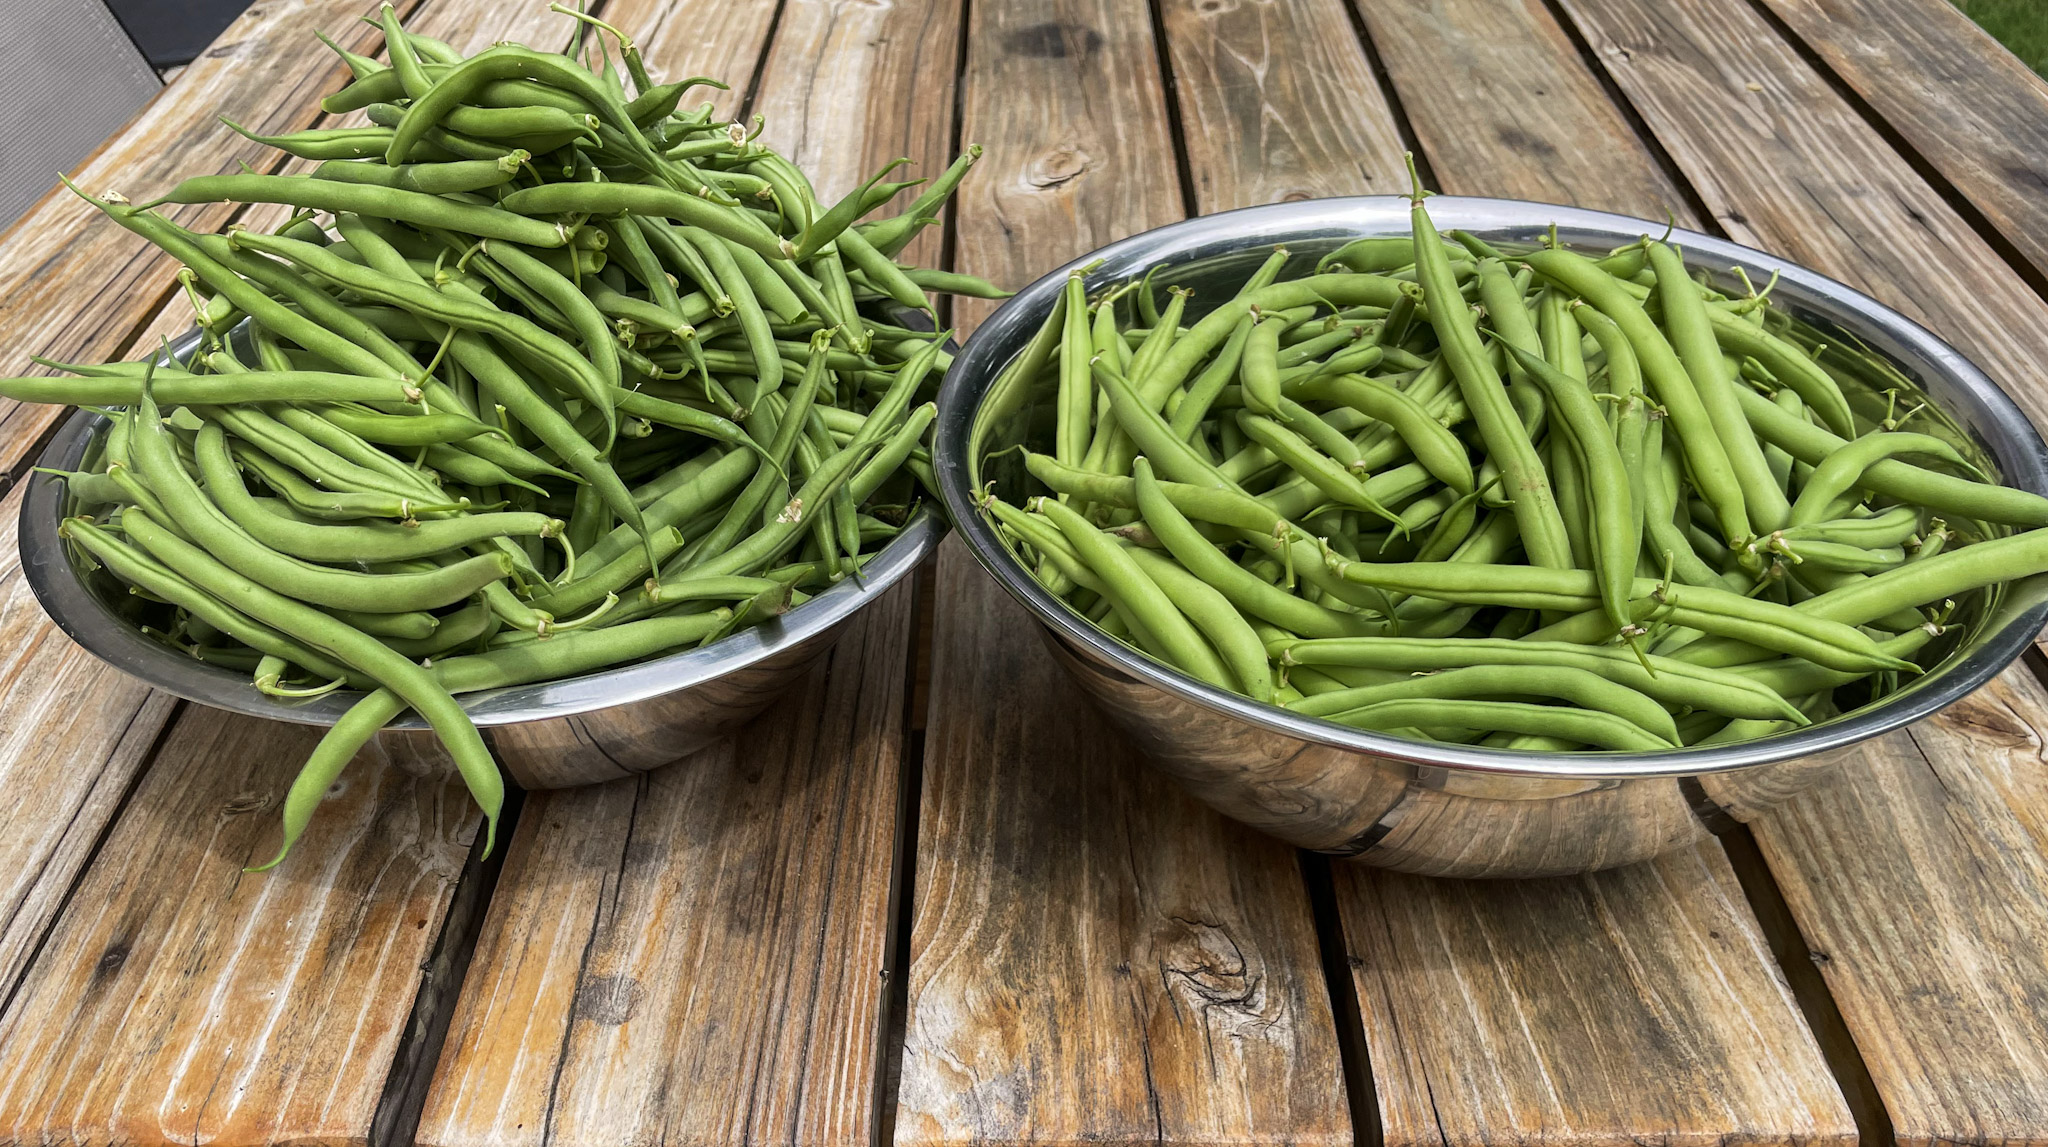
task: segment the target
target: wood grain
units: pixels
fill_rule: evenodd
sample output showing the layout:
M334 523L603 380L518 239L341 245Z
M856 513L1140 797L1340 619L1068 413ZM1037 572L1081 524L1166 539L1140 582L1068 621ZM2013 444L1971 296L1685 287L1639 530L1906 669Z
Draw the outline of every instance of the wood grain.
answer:
M566 43L573 26L571 18L552 11L547 3L534 4L519 0L418 0L418 5L404 23L410 31L442 39L467 55L477 53L501 42L515 42L550 51L558 50ZM618 3L606 6L616 12ZM329 117L330 124L342 117Z
M1975 231L1749 6L1704 1L1562 0L1596 53L1729 236L1830 274L1916 319L1969 355L2042 426L2048 426L2048 386L2040 367L2048 358L2048 305L2008 268Z
M886 970L890 863L902 752L911 593L903 586L868 608L800 689L733 740L635 780L531 795L469 972L417 1137L424 1145L677 1143L868 1144Z
M1831 785L1754 824L1760 847L1814 950L1824 955L1827 983L1903 1142L2048 1140L2038 1066L2012 1071L2011 1056L2030 1062L2040 1046L1953 1037L1956 1028L1982 1033L2029 1033L2039 1021L2041 971L2027 966L2048 942L2048 922L2037 911L2042 859L2037 795L2000 777L2025 778L2004 761L2013 735L2027 736L2039 703L2009 675L2004 686L1915 731L1927 753L1903 760L1897 742L1875 747ZM2043 333L2040 302L1788 44L1749 7L1678 0L1653 6L1618 0L1564 0L1600 58L1729 232L1850 282L1917 316L1968 352L2038 416ZM1984 842L1995 842L1996 864L1983 859Z
M1841 775L1757 823L1757 838L1884 1099L1900 1144L2036 1144L2048 1142L2048 1012L2040 998L2048 979L2048 818L2048 779L2040 765L2048 745L2048 693L2026 668L2018 666L1943 714L1869 745Z
M1285 4L1248 0L1168 0L1160 5L1180 102L1181 124L1198 210L1208 212L1256 204L1336 195L1385 194L1406 191L1401 144L1394 121L1341 0L1304 0Z
M1645 153L1641 140L1586 66L1543 0L1429 0L1425 3L1383 4L1354 0L1441 190L1455 194L1502 195L1661 219L1668 210L1684 224L1692 213L1682 193Z
M712 101L721 116L736 117L751 96L750 82L765 50L780 3L761 0L609 0L603 11L604 18L634 36L651 74L659 83L701 74L728 84L731 90L695 89L688 96L693 104Z
M22 573L17 544L21 489L0 503L0 789L20 798L0 807L0 996L12 991L98 840L145 763L174 703L81 650L46 619Z
M926 749L908 1015L897 1144L1122 1142L1349 1144L1351 1140L1333 1028L1305 894L1288 848L1214 813L1141 763L1083 698L1033 634L1036 624L953 541L941 551L932 707Z
M374 0L264 0L248 9L129 125L78 168L73 177L88 191L120 190L139 202L189 176L238 170L238 163L274 164L278 152L235 135L216 118L224 115L261 134L288 132L311 125L318 118L317 98L343 81L346 71L312 33L321 29L361 51L379 42L379 34L357 20L378 10ZM0 238L0 372L31 371L31 353L71 361L103 361L125 352L133 335L158 309L172 287L176 263L104 218L92 206L60 188L44 198ZM0 400L0 471L13 472L63 409ZM229 204L165 209L187 227L214 229L226 223L235 211Z
M481 820L445 757L371 745L337 783L287 862L268 875L245 875L244 866L267 860L279 844L278 801L318 732L189 706L176 723L76 890L0 1021L0 1141L52 1144L364 1142L449 894Z
M1304 890L1289 850L1211 812L1142 766L1055 665L1027 616L950 540L940 553L905 1041L895 1131L896 1144L1125 1142L1334 1143L1350 1140L1335 1038ZM971 5L962 136L991 146L962 194L956 220L960 269L1015 286L1101 244L1181 216L1169 126L1147 6L1128 0L1060 0L1030 5Z
M1034 4L972 4L962 106L962 139L983 141L990 149L956 199L956 268L1017 289L1073 258L1138 231L1182 218L1172 140L1147 5L1141 0L1051 0ZM994 304L960 299L953 317L966 331L992 310Z
M2039 273L2048 274L2048 84L1953 5L1922 0L1765 0L1766 5L1815 53L1993 225Z
M1339 866L1336 884L1389 1145L1530 1142L1612 1145L1854 1144L1855 1128L1760 934L1721 849L1708 846L1584 878L1518 881L1443 881Z

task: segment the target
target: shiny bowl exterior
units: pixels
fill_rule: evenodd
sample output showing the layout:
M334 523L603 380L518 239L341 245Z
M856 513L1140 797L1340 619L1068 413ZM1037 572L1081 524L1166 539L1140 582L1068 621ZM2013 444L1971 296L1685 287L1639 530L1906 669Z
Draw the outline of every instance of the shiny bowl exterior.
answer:
M899 535L873 557L859 580L848 578L780 617L700 648L575 678L466 695L460 699L509 774L526 788L561 788L607 781L669 764L745 725L786 692L834 642L857 612L915 569L936 547L946 528L937 512L921 507ZM24 496L19 533L23 570L43 609L74 640L101 659L150 685L191 701L257 717L315 725L330 725L362 694L348 690L300 702L258 694L245 674L194 660L143 635L108 607L103 584L76 568L57 532L70 500L61 483L38 480ZM109 423L98 415L77 411L61 428L38 462L40 466L77 470ZM423 720L409 711L384 736L433 739Z
M1038 329L1071 270L1098 263L1085 277L1091 289L1167 264L1156 281L1194 286L1197 300L1223 298L1278 245L1307 261L1355 237L1409 234L1409 203L1393 196L1298 202L1237 210L1160 228L1095 251L1020 291L979 328L944 381L934 459L946 506L970 551L1039 620L1053 653L1109 718L1157 765L1222 812L1307 849L1415 873L1476 877L1533 876L1583 872L1644 860L1748 820L1835 767L1855 744L1929 715L1974 691L2020 656L2048 620L2048 579L2036 578L1991 592L1933 669L1874 706L1786 734L1750 743L1645 753L1546 755L1408 741L1296 715L1198 682L1109 638L1042 588L974 509L978 485L1015 490L1015 462L989 456L1023 439L1037 394L984 403L998 374ZM1691 265L1725 279L1739 266L1758 284L1780 275L1773 300L1815 327L1860 339L1924 388L1979 445L2007 484L2048 494L2048 446L2010 399L1976 367L1914 322L1840 283L1757 251L1682 230L1672 235ZM1553 223L1566 246L1604 251L1664 227L1616 215L1517 201L1439 196L1429 201L1434 222L1501 243L1539 241Z

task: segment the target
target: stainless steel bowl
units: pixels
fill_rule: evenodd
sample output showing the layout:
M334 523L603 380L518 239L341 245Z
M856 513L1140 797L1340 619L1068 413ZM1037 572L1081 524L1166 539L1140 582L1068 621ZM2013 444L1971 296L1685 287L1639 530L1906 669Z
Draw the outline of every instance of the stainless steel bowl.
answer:
M975 557L1041 621L1053 652L1103 710L1155 763L1220 811L1305 848L1410 872L1476 877L1549 875L1588 871L1647 859L1748 819L1837 766L1853 745L1936 712L1978 688L2018 657L2048 620L2048 577L2005 586L1970 603L1965 620L1928 652L1929 671L1875 705L1780 736L1744 744L1644 753L1545 755L1407 741L1288 713L1200 683L1107 637L1041 587L974 509L974 489L986 483L1014 498L1030 481L1007 447L1044 438L1031 419L1051 397L1026 391L986 404L994 378L1038 329L1071 269L1097 263L1085 276L1091 289L1166 265L1157 282L1194 286L1197 300L1225 298L1277 246L1306 263L1354 237L1410 233L1406 199L1368 196L1247 208L1170 225L1108 246L1048 275L1005 303L972 337L941 390L934 461L946 506ZM1955 433L1974 440L2003 482L2048 494L2048 446L2008 397L1978 369L1914 322L1840 283L1765 254L1706 235L1677 232L1689 264L1725 279L1739 266L1759 284L1778 274L1773 300L1841 346L1854 337L1935 397ZM1664 226L1610 214L1517 201L1442 196L1429 202L1438 227L1464 229L1496 243L1534 243L1554 224L1562 243L1601 252Z
M859 580L848 578L780 617L701 648L575 678L466 695L460 699L509 774L526 788L561 788L607 781L669 764L745 725L782 695L836 641L853 615L908 574L935 549L946 528L940 516L927 506L916 511L902 532L871 559ZM110 605L111 578L79 570L56 532L71 508L61 482L36 481L24 497L19 534L23 569L44 611L74 640L101 659L165 692L218 708L264 718L316 725L330 725L362 694L347 690L296 703L257 693L245 674L199 662L143 635ZM79 469L109 423L98 415L78 411L61 427L38 464L59 469ZM432 739L423 720L408 711L383 736ZM189 350L189 344L173 344L173 355Z

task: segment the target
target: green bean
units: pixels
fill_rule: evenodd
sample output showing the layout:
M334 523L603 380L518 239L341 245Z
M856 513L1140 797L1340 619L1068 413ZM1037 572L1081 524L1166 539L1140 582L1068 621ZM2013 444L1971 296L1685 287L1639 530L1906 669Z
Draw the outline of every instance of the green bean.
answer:
M358 406L337 404L323 407L320 412L329 422L367 441L383 445L408 446L462 442L482 434L495 433L502 436L502 432L463 415L432 413L413 415L391 415ZM167 400L170 392L158 388L159 397ZM297 400L306 401L312 397L303 395Z
M1054 500L1038 499L1028 508L1049 518L1088 567L1095 573L1108 595L1158 651L1175 666L1206 682L1228 690L1235 686L1227 667L1174 603L1128 554L1075 512Z
M1012 297L1015 292L1004 289L978 276L913 267L899 267L905 280L921 291L980 299L1003 300Z
M1919 532L1922 515L1918 508L1910 505L1892 506L1868 517L1834 519L1792 527L1776 532L1772 539L1790 543L1805 541L1820 541L1871 548L1903 545Z
M680 228L681 237L694 247L710 268L719 285L731 298L757 372L756 384L751 394L741 396L743 404L755 407L764 395L775 393L783 381L782 364L767 317L732 252L719 236L704 228L687 225Z
M1395 388L1352 373L1312 380L1289 387L1290 395L1313 400L1342 404L1390 426L1416 458L1442 482L1463 494L1472 492L1475 482L1471 463L1464 446L1413 397Z
M973 165L983 153L982 145L970 144L948 169L932 182L905 212L891 219L868 225L862 229L876 248L892 258L900 253L926 224L936 221L938 214Z
M249 536L207 499L172 451L154 402L146 395L135 409L140 417L131 441L139 474L170 512L174 524L214 556L258 584L313 604L369 612L389 613L434 608L459 600L511 572L509 561L502 554L482 555L429 573L376 575L312 565L278 553Z
M450 350L475 377L480 388L558 455L566 465L598 490L614 513L642 536L644 544L651 548L637 504L617 472L601 460L596 449L552 405L528 387L524 379L480 337L467 333L455 335Z
M287 239L240 232L234 241L264 253L274 254L359 295L404 308L416 314L469 331L477 331L527 349L579 395L596 405L607 403L610 386L598 367L563 340L523 316L495 307L472 292L441 290L353 265L324 249Z
M742 211L719 206L700 197L672 189L642 184L610 183L548 183L516 190L499 201L501 211L522 215L567 215L660 217L699 228L750 249L772 261L790 258L794 248L763 224Z
M1724 671L1782 696L1801 696L1833 689L1862 679L1862 675L1834 670L1796 659L1778 659L1733 667ZM1908 659L1939 634L1937 625L1924 624L1915 626L1893 638L1880 643L1880 647L1887 655ZM1799 724L1808 723L1802 715Z
M1871 433L1830 452L1818 462L1792 509L1791 524L1809 525L1830 516L1827 509L1879 462L1905 453L1937 457L1968 470L1970 464L1946 441L1927 435L1894 431Z
M1587 483L1587 505L1593 528L1590 548L1603 606L1618 629L1631 625L1629 598L1634 585L1636 562L1642 546L1641 517L1631 502L1633 485L1605 418L1583 383L1571 378L1534 355L1510 344L1507 350L1542 391Z
M1624 751L1652 751L1675 748L1674 744L1613 714L1561 707L1497 701L1411 699L1382 702L1330 715L1331 720L1357 727L1386 731L1413 728L1424 723L1541 736L1556 735L1573 742Z
M412 164L397 168L349 160L334 160L324 163L313 172L314 178L351 183L362 183L430 194L484 190L511 182L531 156L522 150L515 150L496 160L462 160L439 163Z
M1271 531L1281 524L1281 518L1269 507L1239 491L1164 481L1158 486L1182 514L1199 521L1257 531ZM1107 475L1067 466L1046 455L1026 453L1026 470L1055 491L1079 502L1101 503L1128 509L1139 509L1134 478Z
M1852 436L1855 432L1853 415L1837 383L1800 349L1721 310L1709 307L1708 314L1717 343L1729 353L1755 359L1821 417L1828 429L1839 435ZM1738 400L1746 415L1748 405L1738 392Z
M1184 392L1182 401L1170 416L1170 429L1177 438L1190 441L1195 438L1198 426L1207 416L1214 403L1231 380L1237 376L1242 362L1242 354L1257 320L1248 314L1239 319L1213 360Z
M325 607L322 611L365 633L385 638L422 639L429 637L437 630L439 620L433 615L423 611L412 611L401 613L370 613Z
M1951 476L1888 458L1871 465L1853 480L1860 486L1880 495L1914 503L1944 515L2012 525L2031 526L2048 525L2048 498L2026 491ZM1737 396L1751 424L1761 438L1781 447L1802 463L1816 466L1845 445L1845 440L1823 428L1788 414L1763 396L1738 389Z
M120 517L125 532L166 566L189 579L210 584L255 620L292 634L332 659L381 683L422 713L449 751L473 797L484 810L487 822L484 855L494 848L496 821L503 802L503 781L476 728L450 696L429 673L370 637L288 597L248 580L201 549L176 537L131 507Z
M1589 670L1568 664L1538 664L1477 665L1426 673L1397 682L1326 693L1289 707L1312 716L1336 714L1387 700L1472 700L1493 697L1529 696L1563 700L1587 710L1612 714L1675 745L1680 739L1670 714L1650 696Z
M1669 420L1683 449L1689 473L1713 512L1725 538L1732 542L1750 534L1748 510L1726 450L1690 376L1662 332L1651 321L1639 302L1589 259L1561 248L1532 251L1525 261L1540 274L1581 297L1621 329L1655 395L1668 412Z
M1271 418L1279 417L1282 389L1278 359L1279 335L1283 322L1274 318L1265 318L1254 325L1244 345L1240 370L1243 378L1243 397L1245 405L1251 412Z
M602 414L605 426L604 448L608 449L617 434L616 417L611 405L612 396L623 383L619 354L603 316L578 286L539 258L513 244L485 241L478 243L479 255L505 269L547 302L564 317L580 341L583 353L596 377L594 386L579 385L576 393Z
M380 491L345 491L323 490L308 483L294 470L251 444L237 442L231 445L236 460L252 471L298 513L329 520L347 521L385 517L408 521L420 513L453 512L466 508L466 502L422 503L403 496Z
M556 536L564 524L539 514L507 513L480 514L419 522L413 527L383 524L343 526L308 524L273 503L268 504L246 492L219 424L209 423L199 431L196 448L202 479L214 502L227 517L261 543L286 555L318 562L351 563L360 560L401 560L449 551L500 536Z
M389 128L378 126L312 129L281 135L260 135L222 116L221 122L237 133L252 141L276 148L301 159L331 161L381 157L395 133Z
M1411 212L1418 280L1430 301L1451 301L1451 305L1431 305L1429 317L1443 354L1467 407L1471 410L1492 462L1498 464L1526 550L1535 564L1559 569L1571 566L1570 546L1551 489L1534 448L1486 351L1482 348L1473 315L1462 302L1442 243L1423 205L1419 184Z
M1777 540L1773 542L1772 550L1789 558L1796 564L1843 572L1874 572L1903 564L1905 559L1904 549L1898 545L1874 548L1821 540L1810 540L1792 543Z
M420 390L400 379L311 371L253 371L229 375L195 375L171 370L157 373L153 384L161 402L176 404L260 403L290 400L321 402L379 402L419 404ZM21 402L64 403L94 405L127 405L141 400L142 382L140 376L72 379L42 377L0 378L0 395Z
M440 196L370 184L351 184L305 176L238 174L188 178L170 191L159 202L204 203L227 201L276 203L304 209L372 215L421 225L446 227L474 235L542 247L562 246L566 240L564 228L523 217L509 210L464 203Z
M1749 428L1734 393L1734 384L1716 340L1699 285L1691 278L1677 252L1663 243L1648 244L1648 259L1655 274L1664 323L1672 345L1724 449L1735 480L1740 487L1751 534L1765 534L1786 524L1791 509L1781 485L1773 478L1758 440Z
M791 253L791 257L799 261L807 260L836 239L856 221L865 211L863 204L882 178L897 167L909 162L909 159L899 159L892 162L849 193L806 228L800 240Z
M73 517L60 525L60 536L77 542L117 577L187 611L221 633L268 656L276 656L328 678L350 678L350 670L279 631L244 614L140 550L136 549L87 519Z
M1373 496L1368 486L1343 466L1317 451L1306 440L1271 419L1258 416L1247 410L1238 412L1237 423L1247 435L1280 458L1285 464L1333 500L1374 514L1390 521L1398 521L1397 516Z
M1643 655L1612 646L1591 646L1531 640L1368 638L1316 641L1289 640L1273 648L1283 665L1343 666L1407 672L1425 672L1469 666L1502 665L1577 669L1596 674L1669 705L1709 711L1731 718L1783 718L1804 724L1804 719L1779 693L1735 671L1707 668L1666 657ZM1325 713L1325 702L1294 707L1313 716Z
M1270 703L1274 700L1274 683L1262 642L1224 594L1169 559L1136 547L1123 551L1184 615L1193 621L1221 659L1233 680L1230 687L1258 701Z

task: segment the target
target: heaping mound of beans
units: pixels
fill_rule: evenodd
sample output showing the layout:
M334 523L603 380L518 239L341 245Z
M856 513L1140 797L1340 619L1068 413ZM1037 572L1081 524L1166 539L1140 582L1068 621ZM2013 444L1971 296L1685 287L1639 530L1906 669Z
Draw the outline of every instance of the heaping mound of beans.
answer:
M990 392L1057 394L1047 432L1027 445L1024 467L1041 493L1012 502L986 492L981 509L1046 588L1105 632L1199 681L1307 715L1417 739L1534 751L1652 751L1751 740L1828 717L1893 689L1970 590L2048 570L2048 529L2048 499L1985 481L1961 436L1874 355L1819 347L1759 290L1730 297L1689 274L1678 250L1648 238L1597 258L1557 246L1512 253L1433 226L1417 186L1412 237L1354 241L1292 279L1284 250L1190 326L1184 290L1160 305L1149 278L1088 297L1077 273L1040 331Z
M827 207L793 164L705 106L678 111L696 79L658 85L617 30L567 9L579 34L564 55L501 44L471 57L402 28L388 3L382 13L390 66L338 49L355 79L322 103L329 113L365 110L371 125L255 138L318 166L305 175L235 174L188 179L157 202L278 204L298 209L278 230L199 234L113 195L92 202L179 261L205 342L178 361L53 366L84 377L0 379L0 393L20 400L121 408L88 471L62 475L83 514L63 526L79 555L135 589L136 622L202 660L250 672L255 689L289 698L348 687L367 691L319 745L286 797L283 857L340 771L379 727L412 708L437 730L494 831L504 792L497 765L453 694L569 677L707 642L774 614L849 575L900 529L917 499L945 336L877 320L877 313L930 309L925 290L1004 297L983 281L899 265L895 258L940 211L979 151L973 148L898 216L859 222L914 183L875 177ZM619 77L601 32L615 37L627 73Z

